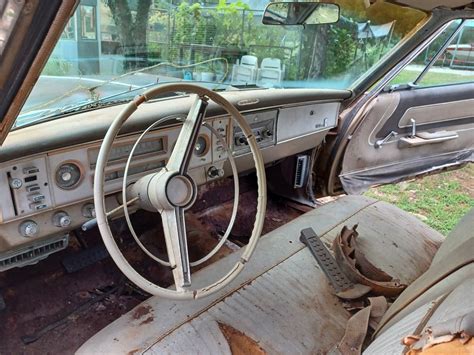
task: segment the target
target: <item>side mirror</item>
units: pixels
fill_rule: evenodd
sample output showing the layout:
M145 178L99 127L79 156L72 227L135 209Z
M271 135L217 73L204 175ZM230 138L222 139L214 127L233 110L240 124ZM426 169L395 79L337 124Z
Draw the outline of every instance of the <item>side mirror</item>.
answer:
M337 22L340 17L340 9L338 5L330 3L310 2L274 2L268 4L263 15L262 23L266 25L312 25L329 24Z

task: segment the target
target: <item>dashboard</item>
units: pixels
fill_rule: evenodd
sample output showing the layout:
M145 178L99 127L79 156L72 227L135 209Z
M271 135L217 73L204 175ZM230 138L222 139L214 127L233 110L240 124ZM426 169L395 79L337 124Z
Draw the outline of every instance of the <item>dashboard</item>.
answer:
M37 262L52 253L67 247L69 232L96 216L93 201L93 183L95 167L101 143L101 139L52 149L45 147L45 151L0 163L0 271ZM253 110L241 111L252 129L267 164L318 146L330 129L336 126L341 100L321 100L317 102L264 107ZM206 125L212 126L228 144L236 162L239 173L253 169L253 160L243 133L228 115L208 110L207 118L200 131L190 165L189 173L199 186L232 174L222 142ZM174 114L171 122L149 132L136 147L127 179L131 183L143 176L160 170L167 163L181 128L181 121L186 116L178 112ZM138 137L146 127L138 131L126 133L118 137L109 156L105 177L106 205L109 210L121 205L121 191L126 161ZM155 118L148 121L153 122L158 118L155 113ZM245 106L245 101L241 100L241 106Z

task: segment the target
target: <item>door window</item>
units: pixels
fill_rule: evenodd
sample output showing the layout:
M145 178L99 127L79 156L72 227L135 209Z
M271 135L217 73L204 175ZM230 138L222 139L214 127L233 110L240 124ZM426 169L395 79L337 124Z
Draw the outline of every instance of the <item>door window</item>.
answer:
M474 20L455 20L411 63L394 78L391 83L392 88L398 84L411 84L416 87L426 87L474 82Z

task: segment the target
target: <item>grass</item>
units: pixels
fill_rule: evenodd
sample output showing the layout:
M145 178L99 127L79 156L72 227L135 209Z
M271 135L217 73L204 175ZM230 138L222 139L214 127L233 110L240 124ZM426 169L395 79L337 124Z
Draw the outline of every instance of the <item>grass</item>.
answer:
M402 182L397 184L381 186L368 191L366 195L377 199L386 201L395 205L404 210L413 214L421 220L444 235L448 234L462 217L472 208L474 208L474 164L470 164L463 168L455 171L447 172L407 182Z
M451 84L469 82L474 82L474 70L468 71L467 69L465 75L452 73L442 73L429 71L424 77L420 84L422 86L431 86ZM403 70L392 80L390 84L404 84L415 81L419 74L419 71L409 70Z

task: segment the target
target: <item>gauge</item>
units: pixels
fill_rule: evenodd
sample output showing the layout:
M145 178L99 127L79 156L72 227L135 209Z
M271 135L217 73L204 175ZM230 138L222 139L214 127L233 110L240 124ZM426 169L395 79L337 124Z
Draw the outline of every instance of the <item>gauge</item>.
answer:
M81 178L81 170L77 164L73 163L64 163L57 169L56 174L56 182L59 187L63 189L70 189L77 185Z
M200 135L197 139L195 146L194 154L199 157L201 157L208 153L208 149L209 151L208 137L204 135Z

